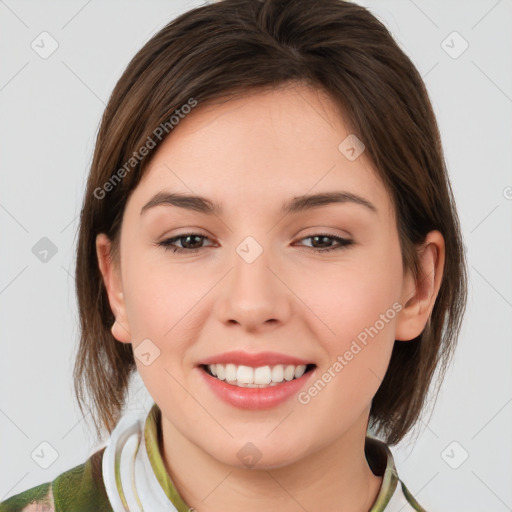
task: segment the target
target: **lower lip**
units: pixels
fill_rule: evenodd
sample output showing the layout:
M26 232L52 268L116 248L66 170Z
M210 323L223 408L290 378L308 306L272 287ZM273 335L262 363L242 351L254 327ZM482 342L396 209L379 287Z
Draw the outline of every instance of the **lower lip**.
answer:
M202 368L198 366L198 369L212 391L224 401L231 405L239 408L252 410L269 409L274 407L284 402L299 392L299 391L306 383L314 372L315 368L307 372L301 377L272 386L261 388L249 388L236 386L220 380L210 375Z

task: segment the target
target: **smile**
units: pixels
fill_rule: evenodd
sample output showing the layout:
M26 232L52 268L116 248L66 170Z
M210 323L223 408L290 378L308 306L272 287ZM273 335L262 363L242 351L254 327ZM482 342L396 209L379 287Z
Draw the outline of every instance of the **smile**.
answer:
M202 364L197 367L204 383L209 391L229 405L240 409L257 410L270 409L286 402L298 393L315 377L317 365L313 364L280 364L257 366L237 365L233 363L210 363Z
M288 382L301 377L308 371L309 371L316 365L285 365L279 364L271 366L268 365L256 367L232 364L218 364L203 365L202 368L210 375L221 381L224 381L231 385L240 387L251 388L265 388L277 385L284 382Z

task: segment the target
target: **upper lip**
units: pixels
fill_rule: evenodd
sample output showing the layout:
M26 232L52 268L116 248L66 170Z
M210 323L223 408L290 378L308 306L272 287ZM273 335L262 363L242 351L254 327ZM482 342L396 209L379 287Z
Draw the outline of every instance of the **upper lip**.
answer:
M313 364L311 362L300 358L284 354L273 352L250 353L241 351L231 351L212 356L203 360L198 363L200 365L207 365L219 363L222 364L227 364L231 363L237 365L243 365L253 367L269 366L282 364L283 365L295 365L293 366Z

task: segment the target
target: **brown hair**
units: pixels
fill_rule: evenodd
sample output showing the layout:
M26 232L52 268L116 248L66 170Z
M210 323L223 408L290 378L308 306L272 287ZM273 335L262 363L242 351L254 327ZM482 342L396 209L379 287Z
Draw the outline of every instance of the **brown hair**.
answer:
M439 230L445 238L444 276L429 322L420 337L408 342L396 341L387 373L371 404L370 422L389 444L397 444L419 419L436 367L439 371L438 386L444 376L459 333L466 302L467 273L459 223L444 160L438 127L423 81L411 61L397 45L384 25L363 7L339 0L225 0L185 12L162 29L135 55L115 87L102 118L81 213L76 264L76 279L81 335L74 372L75 391L82 414L88 397L98 438L101 426L112 432L125 404L130 376L136 368L131 344L119 343L109 331L114 319L99 269L95 247L96 234L103 232L112 240L116 260L121 221L127 200L164 137L156 137L158 127L165 127L165 135L172 132L171 117L192 99L200 104L297 81L326 92L345 114L347 125L365 143L367 156L390 193L396 213L404 266L419 275L415 246L432 230ZM143 158L138 151L151 139L155 147Z

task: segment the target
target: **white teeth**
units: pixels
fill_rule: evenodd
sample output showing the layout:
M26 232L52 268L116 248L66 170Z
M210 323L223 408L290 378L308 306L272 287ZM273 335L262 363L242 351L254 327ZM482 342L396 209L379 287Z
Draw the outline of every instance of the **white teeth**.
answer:
M254 384L270 384L272 380L272 375L271 370L269 366L265 366L263 367L259 367L254 369L254 381L253 379Z
M237 380L237 369L236 365L232 364L227 364L225 368L226 368L225 373L225 377L227 381L233 381Z
M284 378L284 370L283 365L277 365L272 368L271 377L272 375L272 381L275 382L282 382Z
M208 365L209 371L220 380L225 380L230 383L242 387L264 387L273 386L284 381L290 381L296 378L300 378L305 373L306 365L286 365L264 366L255 368L243 365L237 365L230 363L225 365L218 363Z
M306 369L306 365L300 365L296 367L295 370L294 374L295 378L299 378L304 374Z
M294 377L295 369L295 367L291 365L287 365L284 371L284 377L287 381L291 381Z
M237 368L236 375L236 379L239 383L248 384L254 383L254 372L253 368L247 366L241 365Z
M217 365L209 365L210 370L211 372L211 366L215 366L217 375L215 376L220 380L225 380L225 366L220 364L215 364Z

